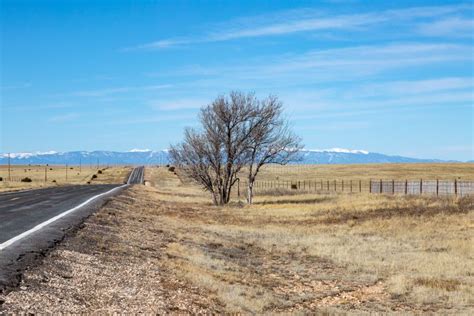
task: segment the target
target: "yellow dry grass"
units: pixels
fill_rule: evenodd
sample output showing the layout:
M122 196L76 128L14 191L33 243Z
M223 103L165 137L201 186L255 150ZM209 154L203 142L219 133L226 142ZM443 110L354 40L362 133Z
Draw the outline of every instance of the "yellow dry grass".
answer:
M166 168L146 168L147 186L135 186L115 199L85 223L85 228L46 258L42 266L29 270L23 281L24 290L12 292L5 297L4 311L18 312L43 311L159 313L184 312L266 314L285 313L391 313L404 314L409 313L474 314L474 271L473 248L474 208L472 197L446 198L350 194L319 195L315 194L269 194L256 196L255 205L245 206L236 197L227 208L211 206L209 196L196 186L182 181Z
M3 179L0 182L0 192L5 191L25 189L33 189L52 186L71 184L86 184L90 181L92 183L122 183L130 171L130 167L119 166L99 169L95 168L74 166L62 166L54 165L50 166L30 165L12 165L10 168L10 176L8 170L8 166L4 165L0 165L0 177ZM33 182L23 182L20 180L26 177L30 178ZM98 177L92 180L94 174ZM67 180L66 177L66 170L67 172Z
M343 179L350 180L391 179L399 180L408 179L454 180L455 179L474 180L474 163L432 163L400 164L396 164L362 164L340 165L290 165L286 166L270 165L264 167L258 179L261 181L302 181L327 179L334 180L339 180ZM243 173L241 178L244 179Z
M256 197L255 205L242 207L234 200L229 207L217 208L209 204L209 199L194 185L180 183L173 174L161 168L148 170L147 178L158 187L157 199L169 204L169 211L161 217L167 230L173 230L180 241L169 245L166 251L171 258L168 262L175 272L198 286L207 288L219 297L231 312L259 312L279 311L286 312L324 310L330 311L415 312L423 311L473 313L474 270L473 249L474 208L472 197L455 198L411 197L359 194L323 195L310 194L281 196L270 194ZM470 174L465 167L462 174Z

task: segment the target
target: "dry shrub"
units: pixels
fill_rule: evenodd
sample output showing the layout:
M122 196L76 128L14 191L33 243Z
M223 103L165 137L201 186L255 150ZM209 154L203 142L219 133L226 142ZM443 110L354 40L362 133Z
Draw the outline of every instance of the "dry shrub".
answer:
M469 211L474 209L474 195L469 195L457 199L457 201L456 201L459 208L460 209L465 211Z
M257 196L289 196L300 195L305 192L300 191L296 191L292 189L284 188L275 188L271 189L261 189L256 191Z
M32 179L28 177L24 177L26 178L22 178L21 181L22 182L32 182Z
M439 289L447 291L453 291L457 290L461 283L460 281L452 279L446 279L424 278L418 278L415 282L416 285L428 287L435 289Z
M408 278L404 275L395 275L390 278L387 283L388 285L388 289L391 294L395 296L401 296L405 295L410 292L413 286L413 282Z

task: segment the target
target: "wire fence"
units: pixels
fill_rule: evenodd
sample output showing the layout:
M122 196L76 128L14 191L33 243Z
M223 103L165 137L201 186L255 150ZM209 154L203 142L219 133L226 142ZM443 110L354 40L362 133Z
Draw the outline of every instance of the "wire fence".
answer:
M357 193L415 195L431 195L442 196L451 195L464 196L474 194L474 180L425 180L421 179L417 180L333 180L319 180L291 181L257 181L253 184L255 192L277 189L284 189L308 192L334 192ZM246 182L243 187L246 187Z

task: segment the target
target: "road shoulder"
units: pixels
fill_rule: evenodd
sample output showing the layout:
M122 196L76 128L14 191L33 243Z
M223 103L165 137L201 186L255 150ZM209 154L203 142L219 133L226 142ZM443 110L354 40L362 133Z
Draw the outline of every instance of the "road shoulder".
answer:
M123 187L100 197L49 224L41 229L17 241L13 244L0 251L0 293L6 293L12 289L16 288L21 282L24 271L40 263L42 258L68 235L74 234L83 221L107 203L113 195L121 192L126 187Z
M21 282L20 287L3 297L4 303L0 310L10 313L39 312L98 312L102 313L127 312L163 313L176 312L199 313L216 313L222 310L222 306L208 292L176 277L166 264L167 256L165 249L179 237L164 233L160 219L161 211L167 208L166 203L162 203L154 197L153 189L142 186L133 186L113 198L102 208L87 219L79 230L74 234L67 235L65 239L51 251L45 254L41 264L27 270Z

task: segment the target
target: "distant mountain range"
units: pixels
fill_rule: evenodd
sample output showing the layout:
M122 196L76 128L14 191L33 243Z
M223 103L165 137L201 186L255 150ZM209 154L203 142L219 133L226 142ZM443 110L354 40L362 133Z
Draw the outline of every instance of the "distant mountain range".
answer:
M87 165L98 165L129 164L134 165L167 164L169 161L168 150L155 151L135 149L127 152L101 151L90 151L55 152L17 153L10 153L10 164L65 164L76 165L80 164ZM301 158L298 164L352 164L375 163L410 163L433 162L448 162L443 160L431 159L421 159L398 156L393 156L361 150L354 150L338 148L318 150L305 150L301 151ZM8 154L4 153L0 155L0 164L8 164Z

